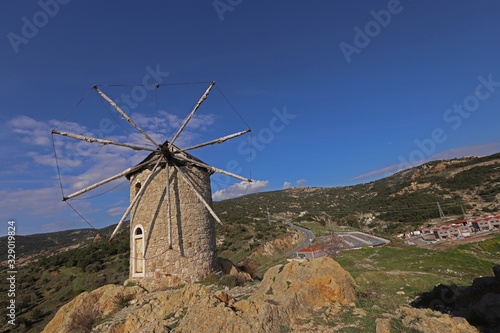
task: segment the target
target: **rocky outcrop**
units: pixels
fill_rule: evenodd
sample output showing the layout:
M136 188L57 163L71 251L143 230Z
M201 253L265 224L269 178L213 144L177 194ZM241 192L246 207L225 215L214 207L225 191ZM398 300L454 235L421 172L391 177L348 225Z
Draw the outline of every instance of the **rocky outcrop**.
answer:
M300 234L294 231L286 236L281 238L274 239L265 243L263 246L259 247L256 251L252 252L249 256L246 257L244 261L249 261L258 256L265 256L269 257L275 255L278 250L292 249L298 242L300 238Z
M108 315L119 306L120 302L132 300L146 293L142 288L136 286L132 287L126 287L118 285L107 285L90 292L84 292L80 294L71 301L63 306L59 310L43 331L45 333L53 333L67 332L74 330L80 321L87 321L95 320Z
M390 319L386 318L377 318L375 322L376 324L376 332L374 333L391 333L391 329L392 325L391 324Z
M247 273L237 268L230 260L223 258L219 257L218 259L217 257L218 262L222 269L223 274L228 275L235 276L241 284L249 281L253 281L252 277Z
M353 287L354 281L350 274L341 267L337 262L330 258L321 258L303 262L291 262L284 266L280 264L269 269L264 276L259 288L249 299L249 301L265 301L279 304L288 309L292 316L304 316L308 310L317 308L337 302L341 304L348 304L355 301L355 293Z
M448 313L454 316L466 318L470 323L479 328L484 332L496 333L500 324L500 265L493 267L494 277L482 277L474 279L472 286L438 285L431 291L423 294L411 304L419 308L428 308Z
M110 304L118 293L131 288L116 286L105 286L91 293L83 293L59 311L54 319L47 327L46 332L68 332L64 318L71 318L78 308L92 307L92 303L103 309L103 315L108 317L103 323L93 328L92 332L110 333L127 332L274 332L287 331L293 327L298 319L308 317L310 310L321 308L328 313L338 313L343 305L352 303L355 299L352 277L331 258L323 258L300 263L296 262L273 267L266 273L260 286L248 299L237 301L222 291L214 292L207 287L199 284L189 284L178 290L163 291L142 295L141 288L133 288L141 297L131 301L129 306L115 314L111 314L111 306L105 307L96 304ZM108 293L116 288L117 292L110 294Z
M421 309L402 307L396 311L396 315L401 319L403 325L408 328L424 333L448 332L453 333L480 333L477 329L469 324L465 318L458 317L454 317L429 309Z

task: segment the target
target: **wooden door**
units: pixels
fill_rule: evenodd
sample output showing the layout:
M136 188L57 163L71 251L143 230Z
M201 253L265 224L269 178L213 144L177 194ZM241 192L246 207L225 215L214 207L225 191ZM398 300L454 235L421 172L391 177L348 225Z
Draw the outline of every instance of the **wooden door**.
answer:
M135 263L135 273L143 273L144 266L143 263L143 239L142 237L140 238L135 238L135 259L134 257Z

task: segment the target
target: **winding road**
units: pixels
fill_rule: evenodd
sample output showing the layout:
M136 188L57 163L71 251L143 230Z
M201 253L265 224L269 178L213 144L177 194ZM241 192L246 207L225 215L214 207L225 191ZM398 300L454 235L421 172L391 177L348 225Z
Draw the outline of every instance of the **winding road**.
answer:
M303 233L306 237L303 243L302 243L288 253L283 256L284 257L288 256L302 249L307 248L309 247L312 241L315 237L315 235L311 230L296 226L291 223L289 220L286 224L290 227L291 227Z
M277 259L278 260L279 260L295 253L296 251L309 247L311 243L314 239L315 235L311 230L296 226L291 223L289 220L286 224L290 227L295 229L303 233L306 237L304 241L298 246L289 252L282 256ZM274 261L267 265L260 267L258 271L260 272L264 271L271 266L275 265L276 264L276 260L274 260Z

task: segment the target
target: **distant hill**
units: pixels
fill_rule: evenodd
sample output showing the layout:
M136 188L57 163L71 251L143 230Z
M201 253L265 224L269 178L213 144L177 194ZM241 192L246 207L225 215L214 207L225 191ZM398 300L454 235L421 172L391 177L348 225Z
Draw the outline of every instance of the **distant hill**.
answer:
M375 228L380 225L394 229L410 228L409 224L424 224L440 217L437 205L438 201L445 215L454 218L463 217L462 207L467 215L479 215L499 210L500 186L500 153L484 157L466 157L458 159L434 161L409 169L401 171L383 179L353 186L326 188L312 188L300 187L277 191L258 193L214 203L215 210L234 218L264 218L268 207L273 217L287 218L296 221L316 221L321 223L334 222L341 224L361 225L368 228Z
M18 264L22 265L27 262L40 258L44 258L70 249L82 246L96 237L98 233L105 235L110 233L116 225L112 225L98 230L88 228L84 229L68 230L56 232L28 235L24 236L16 235L16 254L19 259ZM7 248L7 237L0 237L0 248Z

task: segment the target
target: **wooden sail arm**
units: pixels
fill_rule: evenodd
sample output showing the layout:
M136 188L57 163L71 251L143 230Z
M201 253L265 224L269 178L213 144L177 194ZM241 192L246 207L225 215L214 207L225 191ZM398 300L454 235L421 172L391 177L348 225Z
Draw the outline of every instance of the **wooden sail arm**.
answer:
M166 160L165 170L166 174L166 191L167 211L168 233L168 239L169 249L172 249L172 225L171 208L170 187L170 179L169 166L169 162L167 158Z
M147 178L144 184L135 196L132 202L129 206L119 222L117 226L113 232L109 240L110 243L114 237L127 216L128 216L133 207L147 187L155 172L159 164L162 159L160 157L157 162L153 168L150 174Z
M228 140L245 134L252 131L249 128L248 130L236 133L217 139L204 143L193 146L175 151L173 152L174 154L182 152L189 150L195 149L210 145L223 143L224 142Z
M101 181L78 191L68 196L63 198L63 201L74 198L75 197L88 192L91 190L96 188L128 174L136 171L154 162L154 158L153 160L142 163L135 166L131 168L129 168L118 174Z
M186 126L196 111L203 102L207 97L210 91L216 82L214 80L199 100L191 112L188 117L184 122L179 130L169 144L173 144L182 131Z
M72 138L84 141L91 143L96 142L100 143L104 145L113 145L125 147L133 149L137 151L139 150L156 151L156 149L141 146L121 143L109 140L101 139L74 134L66 132L60 132L52 129L52 133Z
M200 201L204 204L207 209L217 222L221 225L223 225L223 224L219 218L210 206L196 189L192 183L189 179L179 167L172 161L172 164L181 175L184 180L190 187L196 195Z
M193 159L178 155L176 155L175 158L180 160L183 161L191 163L200 167L205 168L210 171L219 173L238 179L243 181L252 182L252 180L221 169L213 167L205 163Z
M159 149L160 148L158 144L144 131L126 114L123 110L106 95L100 90L95 86L94 85L94 89L110 104L130 123L135 127L150 141Z

